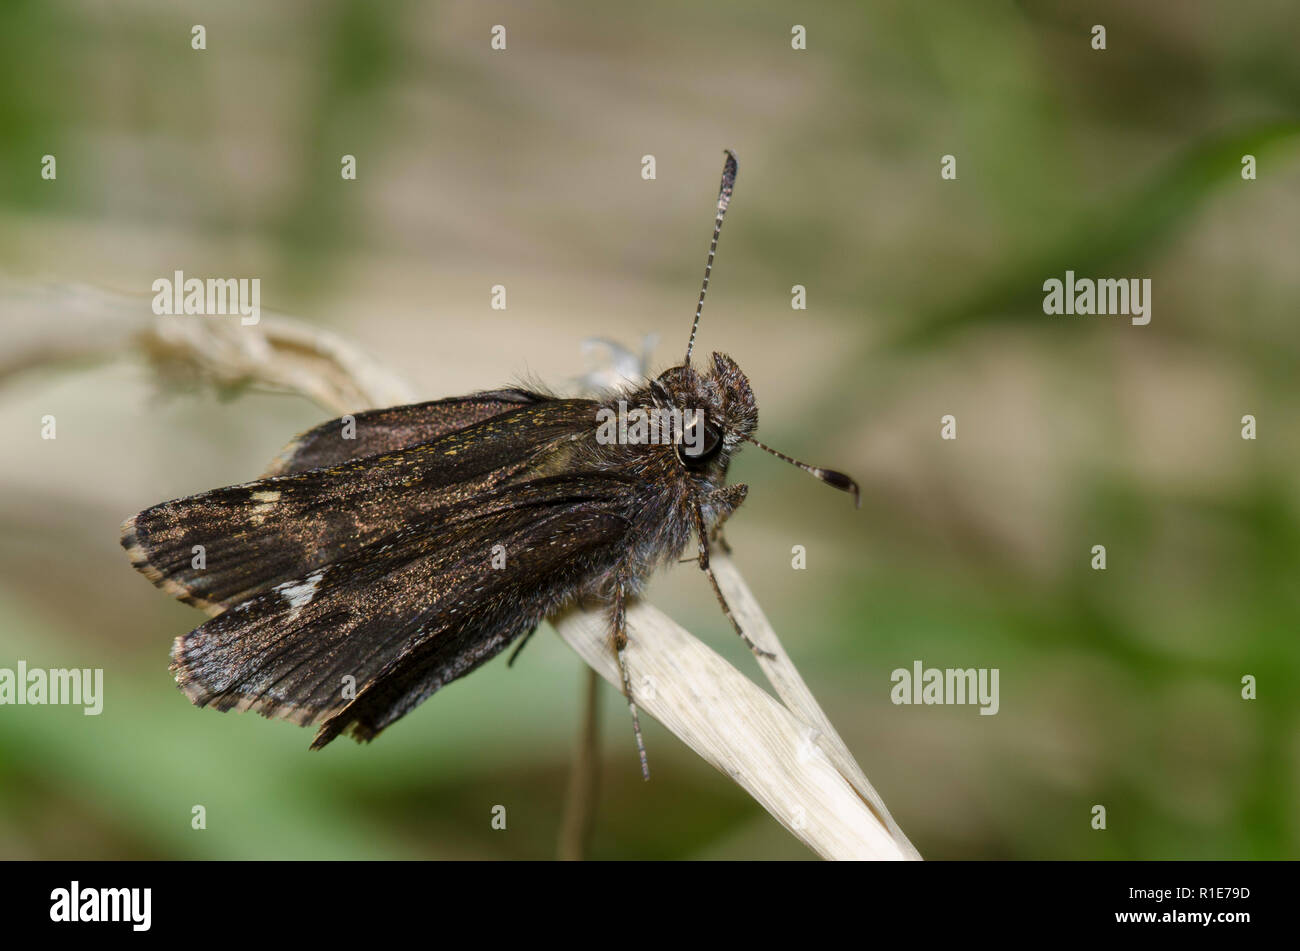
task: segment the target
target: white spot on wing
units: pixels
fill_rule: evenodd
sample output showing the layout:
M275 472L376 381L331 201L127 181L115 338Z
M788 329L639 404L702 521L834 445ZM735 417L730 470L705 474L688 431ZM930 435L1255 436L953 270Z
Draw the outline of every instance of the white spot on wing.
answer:
M253 524L259 525L264 521L267 514L272 511L281 496L281 491L256 491L251 494L250 499L258 504L251 511L250 516Z
M295 617L302 608L311 603L316 593L318 585L323 578L324 568L308 576L305 580L298 582L290 581L274 586L272 590L278 592L290 606L290 618Z

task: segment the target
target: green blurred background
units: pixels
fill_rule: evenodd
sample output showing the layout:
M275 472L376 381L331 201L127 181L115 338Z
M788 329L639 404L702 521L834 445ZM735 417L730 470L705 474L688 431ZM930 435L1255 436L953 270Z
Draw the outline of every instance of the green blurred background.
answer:
M659 337L658 367L680 359L702 269L723 147L738 151L740 173L701 331L701 347L729 351L748 372L762 409L761 437L787 452L853 472L865 489L862 510L792 468L750 451L732 469L752 490L728 537L797 664L902 826L926 858L1294 858L1300 855L1300 591L1298 244L1300 225L1300 64L1293 2L715 4L254 2L8 0L0 9L0 275L18 286L84 284L141 298L162 275L261 277L263 305L339 331L433 399L532 376L560 385L583 371L582 339ZM555 635L539 636L510 671L502 658L439 694L367 747L341 743L309 755L310 734L284 723L192 709L166 671L169 640L202 619L146 584L117 549L119 521L160 500L253 478L288 438L324 416L301 398L160 391L144 363L129 359L67 372L24 372L0 388L0 666L104 666L106 709L0 707L0 858L545 858L554 854L585 669ZM654 781L642 784L621 699L604 687L603 762L594 858L808 858L811 854L743 794L654 723L646 727ZM1044 316L1041 282L1070 268L1082 276L1152 278L1153 322ZM1000 668L1002 711L891 705L889 672L912 665ZM756 677L699 573L684 565L656 579L650 598ZM958 440L939 440L939 418L957 415ZM339 178L342 154L358 156L358 181ZM1089 569L1092 545L1108 547L1108 570ZM38 438L45 413L58 416L58 440ZM807 286L808 310L790 309L791 285ZM1240 178L1244 153L1258 156L1258 181ZM57 181L39 178L44 153L58 157ZM33 333L0 311L7 340ZM943 154L957 156L957 181L940 180ZM492 25L507 26L508 49L490 50ZM1259 678L1259 699L1240 699L1244 674ZM792 24L807 27L808 50L791 50ZM495 283L507 285L508 309L489 309ZM807 546L808 570L790 570L794 544ZM1092 805L1107 806L1108 830L1090 828ZM641 180L641 155L656 155L657 180ZM1258 440L1239 438L1245 413L1258 418ZM1091 25L1107 26L1107 50L1091 49ZM192 805L207 807L207 830L190 829ZM207 27L207 50L190 49L194 23ZM495 804L508 807L507 831L489 825Z

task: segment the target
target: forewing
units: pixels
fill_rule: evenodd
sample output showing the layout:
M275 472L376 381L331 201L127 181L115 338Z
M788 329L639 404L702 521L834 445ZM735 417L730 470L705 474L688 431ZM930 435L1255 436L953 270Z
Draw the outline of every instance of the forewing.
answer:
M307 577L313 570L344 558L425 513L439 511L442 518L455 518L466 504L510 480L525 478L543 466L557 465L567 446L592 430L596 403L584 400L553 400L515 409L412 447L315 469L219 489L154 506L125 522L121 541L136 568L170 594L213 613L247 600L251 595L281 583Z
M264 474L264 478L329 467L367 456L390 452L429 441L509 411L549 400L548 396L517 389L507 389L440 400L368 411L326 422L299 436L283 450Z
M574 592L594 584L617 564L634 528L637 494L630 479L598 474L547 477L491 491L452 521L441 510L429 513L342 559L258 594L176 640L172 655L178 683L194 703L223 709L252 709L301 724L323 724L313 746L320 747L348 728L359 739L369 739L448 682L466 674L560 607Z

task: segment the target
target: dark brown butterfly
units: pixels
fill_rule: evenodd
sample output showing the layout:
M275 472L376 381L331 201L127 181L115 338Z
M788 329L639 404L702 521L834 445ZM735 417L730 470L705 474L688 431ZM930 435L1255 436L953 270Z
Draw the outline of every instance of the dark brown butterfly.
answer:
M710 539L746 496L746 485L725 483L729 460L746 440L857 496L858 486L844 474L803 464L756 442L757 406L747 379L731 358L715 352L703 372L690 365L716 245L736 176L735 156L727 153L704 280L684 361L646 384L599 400L562 398L515 388L367 412L322 424L291 442L262 479L155 505L124 523L121 541L135 567L167 593L216 615L174 642L171 667L182 689L195 705L257 712L319 728L311 748L321 748L344 731L368 741L446 684L472 671L578 597L608 604L612 647L618 654L644 774L646 759L624 658L626 605L657 566L677 560L695 535L698 561L744 641L709 567Z

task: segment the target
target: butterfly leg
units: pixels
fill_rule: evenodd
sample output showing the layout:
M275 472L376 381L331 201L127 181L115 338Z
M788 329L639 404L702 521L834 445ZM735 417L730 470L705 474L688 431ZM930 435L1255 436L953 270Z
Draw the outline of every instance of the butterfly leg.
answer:
M732 549L725 539L722 533L723 524L747 497L748 485L743 483L728 485L705 497L704 504L712 515L712 527L708 533L709 541L718 546L725 554L731 554ZM679 563L698 561L698 556L680 559Z
M747 497L748 486L742 482L726 486L707 497L706 502L712 506L714 512L713 525L709 536L712 543L716 544L725 554L731 554L732 549L723 536L723 524Z
M774 654L759 648L741 628L723 594L709 563L709 536L702 506L696 504L695 511L697 534L699 542L698 563L710 581L722 610L743 642L759 657L774 658ZM719 490L708 497L707 501L715 508L715 526L729 515L743 500L748 487L743 484L736 484Z
M613 640L621 676L624 694L631 714L634 732L643 777L647 782L650 778L647 756L640 726L638 712L632 691L630 674L627 667L625 653L627 644L626 623L626 587L620 583L615 590L612 607Z
M507 667L512 667L520 653L535 633L538 627L535 624L530 630L525 633L511 654L507 662Z

